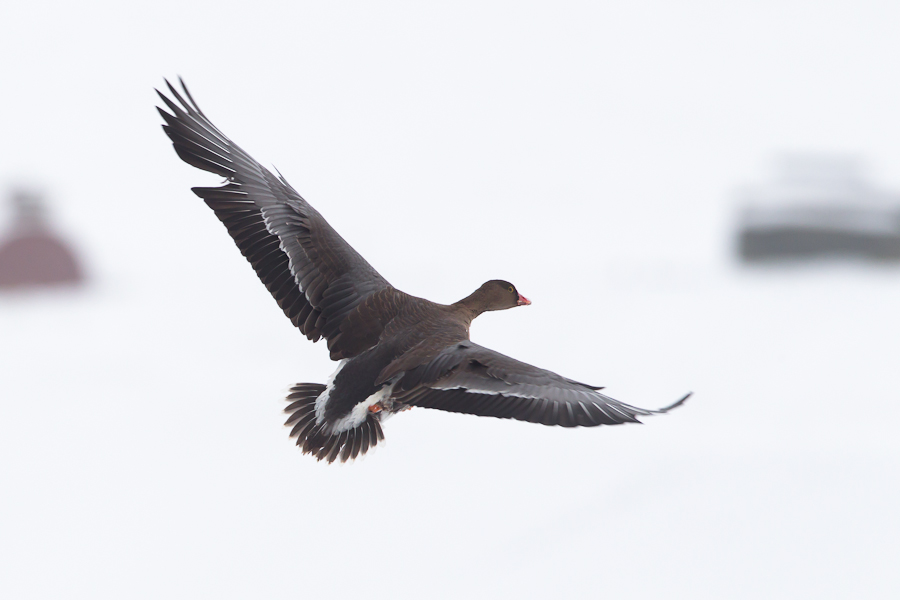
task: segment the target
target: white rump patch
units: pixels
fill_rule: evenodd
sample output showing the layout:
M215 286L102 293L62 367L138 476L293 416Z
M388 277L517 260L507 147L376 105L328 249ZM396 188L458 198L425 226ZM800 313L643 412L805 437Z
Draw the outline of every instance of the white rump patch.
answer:
M333 387L334 380L340 371L350 359L344 359L339 362L337 369L330 375L326 381L326 389L320 394L315 403L316 417L317 424L321 424L324 420L325 407Z
M390 395L394 385L388 385L379 390L364 401L354 406L350 413L332 424L329 430L331 435L352 429L363 423L369 414L369 407L377 403L385 401ZM326 389L316 400L315 404L316 416L316 421L319 425L325 421L325 408L332 390L334 381L341 370L350 359L342 359L337 368L329 377L326 382ZM383 421L390 414L389 410L383 410L379 415L379 420Z
M370 396L364 401L354 406L349 414L332 424L331 429L331 435L352 429L362 424L367 418L369 411L369 407L385 400L390 396L393 386L386 386ZM382 421L391 413L387 410L382 410L378 419Z

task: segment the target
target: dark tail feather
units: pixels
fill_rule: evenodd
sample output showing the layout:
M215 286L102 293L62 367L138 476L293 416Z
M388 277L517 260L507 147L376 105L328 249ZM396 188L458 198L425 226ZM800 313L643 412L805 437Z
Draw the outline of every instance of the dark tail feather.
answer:
M292 427L290 437L297 437L296 444L301 447L304 454L312 454L319 460L326 460L329 464L338 459L343 462L362 456L384 438L380 425L375 417L370 415L363 423L353 429L331 435L323 431L316 421L315 401L327 386L320 384L302 383L294 385L286 399L290 403L284 410L291 415L284 424Z

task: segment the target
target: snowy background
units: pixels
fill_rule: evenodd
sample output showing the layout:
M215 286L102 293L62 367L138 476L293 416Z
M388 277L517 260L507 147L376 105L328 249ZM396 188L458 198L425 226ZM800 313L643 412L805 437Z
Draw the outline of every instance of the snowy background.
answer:
M27 184L47 193L57 229L78 249L92 282L83 290L0 295L0 596L7 598L549 598L900 598L900 316L900 268L851 262L745 269L734 263L732 243L736 189L767 180L772 159L783 151L860 155L877 187L900 190L900 4L884 2L471 2L223 2L19 3L2 7L0 190ZM236 142L281 173L395 286L417 295L452 303L491 277L509 279L535 303L526 309L484 315L472 328L476 342L607 390L621 400L652 409L695 391L685 407L640 426L570 430L416 409L386 423L387 444L355 464L326 466L299 454L282 426L283 391L293 382L323 382L333 369L323 344L311 345L285 319L214 216L188 188L218 181L180 162L161 130L153 87L181 74L208 116Z

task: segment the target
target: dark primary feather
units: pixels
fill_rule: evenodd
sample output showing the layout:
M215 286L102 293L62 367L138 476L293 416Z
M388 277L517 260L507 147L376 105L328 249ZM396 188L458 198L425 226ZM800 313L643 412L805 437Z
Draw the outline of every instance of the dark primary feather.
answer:
M428 362L405 372L397 382L392 397L397 402L405 404L454 412L513 419L564 427L610 425L640 421L636 417L667 412L684 402L690 394L670 406L655 411L633 407L600 393L597 388L568 379L550 371L527 364L467 341L448 347Z
M326 337L333 358L347 357L359 352L360 344L350 335L341 335L340 325L366 297L381 290L392 289L389 283L356 252L282 177L273 175L217 129L200 110L182 82L187 101L167 80L168 89L177 102L158 92L169 111L158 109L166 123L163 127L179 156L187 163L227 178L228 182L220 187L199 187L193 189L214 211L288 318L312 341Z

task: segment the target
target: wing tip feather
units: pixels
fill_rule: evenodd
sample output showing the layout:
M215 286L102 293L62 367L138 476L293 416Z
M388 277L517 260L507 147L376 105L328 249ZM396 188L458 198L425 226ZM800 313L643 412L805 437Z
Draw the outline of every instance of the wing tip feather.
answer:
M669 405L655 411L654 412L658 414L664 414L672 410L681 406L692 396L693 392L689 392L681 398L675 402Z

